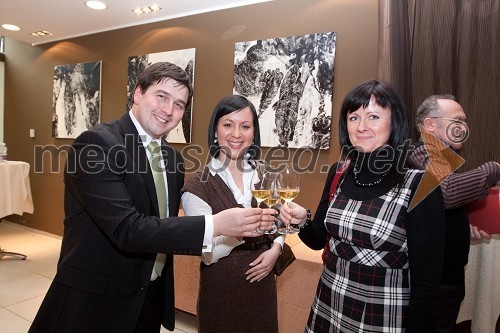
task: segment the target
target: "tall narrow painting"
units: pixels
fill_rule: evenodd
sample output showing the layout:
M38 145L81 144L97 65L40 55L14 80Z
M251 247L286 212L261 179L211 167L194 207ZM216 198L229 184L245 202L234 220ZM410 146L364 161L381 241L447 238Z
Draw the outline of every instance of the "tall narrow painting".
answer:
M332 97L334 78L334 69L336 32L327 32L298 36L242 42L235 44L233 93L245 96L253 102L258 112L262 146L271 147L329 149L332 109Z
M54 67L52 117L52 136L58 138L66 138L73 139L86 130L99 123L100 119L100 107L101 95L100 91L101 83L101 61L96 61L56 66Z
M127 104L127 110L132 109L134 89L138 79L139 74L147 67L153 63L166 61L177 65L186 71L191 80L192 85L194 86L195 49L193 47L192 49L188 49L169 51L149 54L129 57L128 62ZM182 121L166 136L166 140L171 143L191 143L192 100L190 106L185 110Z

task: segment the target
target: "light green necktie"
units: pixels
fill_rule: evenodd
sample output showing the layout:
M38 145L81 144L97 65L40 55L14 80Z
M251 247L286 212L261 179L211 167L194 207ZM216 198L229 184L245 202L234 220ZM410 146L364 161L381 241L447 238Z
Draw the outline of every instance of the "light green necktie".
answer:
M159 209L159 214L161 219L166 218L167 206L166 188L164 178L162 171L162 165L160 162L162 159L161 148L156 141L152 141L148 144L147 148L150 153L149 160L153 175L155 186ZM158 253L154 265L154 269L159 277L166 261L166 255L162 253Z
M150 153L150 164L153 174L157 197L159 210L159 214L162 219L166 217L166 209L167 203L166 192L166 188L164 178L162 171L162 164L159 163L162 159L161 151L160 147L156 141L151 141L147 147Z

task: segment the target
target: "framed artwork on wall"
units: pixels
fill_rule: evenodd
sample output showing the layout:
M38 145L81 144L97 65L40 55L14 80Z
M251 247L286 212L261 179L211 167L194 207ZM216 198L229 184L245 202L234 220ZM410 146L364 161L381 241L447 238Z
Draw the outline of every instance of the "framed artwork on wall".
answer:
M331 122L336 32L327 32L297 36L235 43L233 93L243 95L253 102L258 112L262 146L275 147L329 149Z
M56 138L66 138L73 139L86 130L99 123L100 119L101 83L101 61L89 62L54 66L52 117L52 136Z
M192 85L194 86L195 47L190 49L176 50L129 57L128 62L127 104L127 110L130 110L132 106L134 89L138 79L139 74L147 67L152 64L158 62L166 61L177 65L186 71L191 80ZM182 121L166 136L166 140L171 143L191 143L192 104L193 104L191 100L190 106L185 110Z

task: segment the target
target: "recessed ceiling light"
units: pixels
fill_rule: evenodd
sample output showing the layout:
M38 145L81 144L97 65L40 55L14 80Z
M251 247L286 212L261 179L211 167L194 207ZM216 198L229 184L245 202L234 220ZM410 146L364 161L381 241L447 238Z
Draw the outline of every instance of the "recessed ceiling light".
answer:
M100 1L86 1L86 6L88 6L90 8L98 10L103 10L107 8L107 6L104 2Z
M9 24L2 24L2 26L3 28L8 30L17 31L21 30L21 28L15 25Z
M159 12L161 9L163 9L156 5L151 5L153 6L145 6L147 7L133 9L132 12L133 12L138 15L154 13Z
M42 36L51 35L53 34L49 31L44 30L42 31L32 32L31 35L37 37Z

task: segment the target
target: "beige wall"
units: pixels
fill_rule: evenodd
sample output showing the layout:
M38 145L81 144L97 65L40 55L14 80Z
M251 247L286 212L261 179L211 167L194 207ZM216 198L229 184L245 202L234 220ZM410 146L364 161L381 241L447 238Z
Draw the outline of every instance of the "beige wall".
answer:
M318 166L314 171L303 176L303 189L296 201L314 211L319 200L326 176L321 170L321 165L329 165L337 159L339 153L337 133L338 110L345 94L356 84L368 79L375 78L377 73L378 17L378 0L277 0L270 2L106 32L59 42L35 46L7 39L5 71L5 142L9 145L9 159L27 161L33 166L30 177L35 209L34 215L10 216L10 220L52 233L63 234L63 186L62 172L51 173L49 161L44 161L45 173L33 173L35 145L70 145L72 140L51 138L52 92L53 66L82 62L102 60L102 87L101 122L109 121L121 116L125 112L127 73L128 56L196 47L195 84L192 127L192 143L206 147L207 124L215 104L221 97L232 93L232 85L234 45L237 42L333 31L337 33L333 103L333 119L331 149L319 152ZM29 138L29 128L36 129L36 139ZM176 144L177 149L181 149L186 145Z

